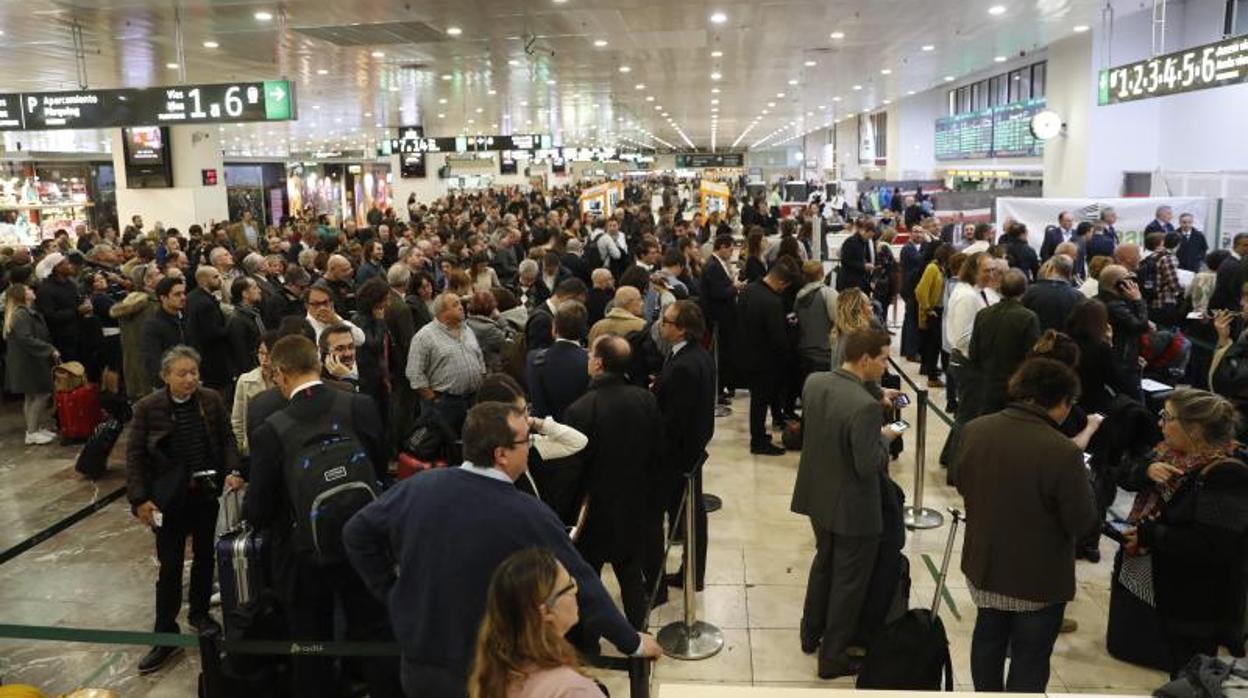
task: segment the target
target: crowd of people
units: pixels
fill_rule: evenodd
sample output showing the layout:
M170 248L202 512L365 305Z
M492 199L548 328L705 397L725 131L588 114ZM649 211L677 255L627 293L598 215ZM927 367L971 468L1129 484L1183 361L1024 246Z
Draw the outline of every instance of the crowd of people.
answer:
M298 219L265 229L250 219L181 231L148 226L137 216L124 228L59 234L36 249L0 249L5 277L6 386L25 395L26 443L46 444L52 365L80 361L92 381L134 404L125 439L128 499L136 518L154 530L159 562L154 630L178 633L186 542L192 540L187 623L210 631L218 500L223 492L243 491L243 519L264 535L265 583L286 622L278 639L396 641L402 655L337 664L323 657L295 656L289 673L296 696L337 696L348 681L367 683L370 696L536 696L599 691L579 666L606 639L625 655L658 657L646 617L685 577L664 570L664 541L694 535L696 587L705 584L708 525L700 490L717 405L748 389L750 452L767 458L785 453L772 434L801 424L805 434L792 508L812 521L816 545L800 632L802 650L819 653L819 676L850 675L884 622L901 575L901 497L886 468L902 447L886 310L899 295L906 302L900 353L919 362L932 387L945 386L956 425L943 459L967 503L969 526L963 564L979 611L972 660L977 689L1043 691L1064 604L1073 597L1075 556L1097 559L1100 527L1117 485L1138 492L1117 556L1114 591L1124 602L1112 619L1153 631L1127 633L1129 654L1145 642L1168 670L1221 643L1242 649L1244 590L1243 546L1248 525L1248 472L1234 426L1248 400L1247 236L1237 237L1234 252L1197 255L1190 220L1173 230L1163 210L1143 256L1136 245L1101 240L1115 236L1112 210L1073 230L1065 213L1036 254L1022 225L938 225L927 196L907 197L894 225L860 214L830 276L813 245L824 205L817 199L789 219L762 197L704 217L665 187L657 210L639 186L605 219L581 212L575 187L549 191L494 190L408 204L409 221L378 211L367 226ZM1167 398L1153 439L1136 425L1150 422L1141 377L1183 378L1202 365L1218 393L1183 389ZM1213 341L1204 364L1181 330L1190 302L1206 304ZM179 649L157 646L140 661L140 673L158 671ZM620 584L621 610L599 580L608 562ZM694 531L681 531L687 487L694 491ZM1175 269L1200 272L1183 292ZM1007 647L1014 653L1008 682L1001 676ZM909 237L896 256L890 243L901 230Z

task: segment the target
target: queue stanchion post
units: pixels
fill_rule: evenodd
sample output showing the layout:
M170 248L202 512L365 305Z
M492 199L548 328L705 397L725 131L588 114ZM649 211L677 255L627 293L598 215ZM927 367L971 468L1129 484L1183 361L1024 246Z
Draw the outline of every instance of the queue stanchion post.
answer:
M695 471L686 475L686 493L684 509L685 539L683 554L684 619L666 625L658 632L657 640L667 656L683 660L699 660L708 658L718 653L724 646L723 632L714 625L697 619L696 614L696 552L697 540L694 511L696 506L694 481Z
M945 519L940 512L923 506L926 451L927 417L929 395L927 389L916 389L916 402L915 475L914 492L911 505L903 509L903 520L908 529L931 529L940 527Z

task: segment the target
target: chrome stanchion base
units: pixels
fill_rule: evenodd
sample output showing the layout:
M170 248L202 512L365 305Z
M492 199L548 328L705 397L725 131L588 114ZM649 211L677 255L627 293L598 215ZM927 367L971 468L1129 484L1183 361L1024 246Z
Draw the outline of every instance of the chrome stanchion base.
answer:
M697 621L689 627L682 620L663 627L657 635L657 641L668 657L683 660L699 660L708 658L718 653L724 646L723 634L717 627L703 621Z
M703 505L707 513L712 513L721 509L722 507L722 499L716 495L704 493L702 496Z
M912 529L928 529L937 528L943 525L944 520L943 515L932 509L924 507L917 508L912 506L906 506L903 511L903 520L907 528Z
M730 416L734 413L731 407L724 405L716 405L714 413L715 417L720 418Z

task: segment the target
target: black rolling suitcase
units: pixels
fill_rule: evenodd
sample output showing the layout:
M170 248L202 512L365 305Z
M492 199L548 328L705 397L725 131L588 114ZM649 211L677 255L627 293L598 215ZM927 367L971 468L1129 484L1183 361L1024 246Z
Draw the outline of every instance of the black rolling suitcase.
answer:
M914 690L954 690L953 673L947 634L938 614L954 543L963 516L959 510L951 509L951 527L931 609L912 609L885 627L870 645L856 682L856 688L863 689Z
M96 480L103 476L106 471L110 454L124 428L121 422L113 417L98 424L84 445L75 462L75 470L90 480Z

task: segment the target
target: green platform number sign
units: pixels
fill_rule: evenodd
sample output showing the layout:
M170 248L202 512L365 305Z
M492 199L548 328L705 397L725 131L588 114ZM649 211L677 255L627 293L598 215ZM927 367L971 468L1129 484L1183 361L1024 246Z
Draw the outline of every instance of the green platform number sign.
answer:
M288 120L292 118L292 97L289 83L285 80L271 80L263 82L265 114L266 120Z

